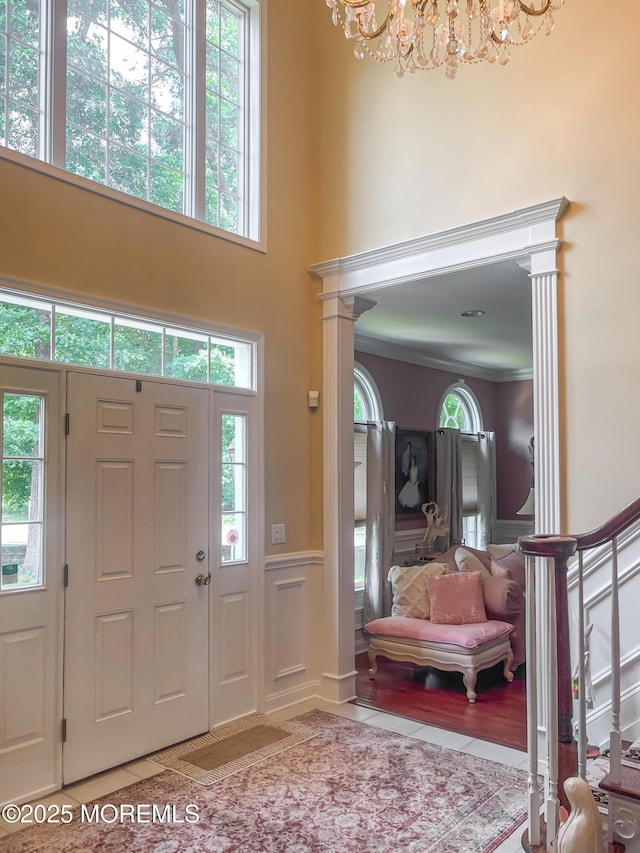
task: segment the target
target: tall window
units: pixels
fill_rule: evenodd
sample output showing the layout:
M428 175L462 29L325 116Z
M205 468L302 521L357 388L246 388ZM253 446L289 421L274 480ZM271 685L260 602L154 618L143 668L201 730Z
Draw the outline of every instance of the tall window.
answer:
M356 591L363 590L365 570L367 478L367 421L382 419L382 407L379 393L371 376L361 365L354 365L354 582Z
M443 396L439 411L439 427L457 429L461 431L463 523L463 536L465 543L473 547L478 547L478 437L477 433L482 429L482 420L480 408L477 400L471 389L461 380L448 388Z
M254 240L258 239L258 178L256 169L259 109L258 0L67 0L66 20L60 20L63 5L53 0L0 0L0 145L40 159L131 196Z
M223 414L221 423L222 441L222 466L221 475L222 503L221 562L225 563L246 561L247 556L247 419L245 414Z

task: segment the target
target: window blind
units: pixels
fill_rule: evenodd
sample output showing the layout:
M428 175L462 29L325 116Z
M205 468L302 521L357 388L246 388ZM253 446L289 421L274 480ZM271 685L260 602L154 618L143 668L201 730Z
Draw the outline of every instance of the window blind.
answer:
M354 424L354 521L357 523L366 519L367 488L367 426L360 424Z
M462 482L463 514L476 514L478 510L478 436L475 434L468 434L462 433L461 438Z

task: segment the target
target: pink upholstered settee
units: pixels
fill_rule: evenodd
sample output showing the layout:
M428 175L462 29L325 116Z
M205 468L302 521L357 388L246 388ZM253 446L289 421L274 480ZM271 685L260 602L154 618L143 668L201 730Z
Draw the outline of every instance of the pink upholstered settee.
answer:
M469 702L476 701L475 685L478 671L502 662L504 676L510 682L513 678L513 672L525 659L524 561L516 546L489 546L488 552L458 547L451 548L437 558L437 562L411 567L392 567L388 577L393 586L394 600L392 615L371 621L364 628L369 640L370 677L376 677L378 656L462 672ZM456 613L442 612L442 591L445 587L450 589L449 610L456 610L460 597L460 607L467 610L458 618ZM476 608L466 602L467 593L458 591L475 589ZM447 577L441 584L442 576L456 574L457 578ZM437 604L437 612L430 611Z

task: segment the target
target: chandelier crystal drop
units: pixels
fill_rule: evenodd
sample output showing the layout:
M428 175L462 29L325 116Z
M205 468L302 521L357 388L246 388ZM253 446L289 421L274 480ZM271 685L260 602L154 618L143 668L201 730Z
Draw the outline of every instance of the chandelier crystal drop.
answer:
M355 40L354 56L360 59L367 55L381 62L394 62L396 76L403 77L406 73L443 67L447 78L453 79L457 76L461 63L470 64L484 61L506 65L509 61L512 48L526 44L540 32L550 34L554 27L554 13L564 4L563 0L484 0L326 0L334 25L342 27L346 38ZM380 8L386 6L383 18L376 13L376 4Z

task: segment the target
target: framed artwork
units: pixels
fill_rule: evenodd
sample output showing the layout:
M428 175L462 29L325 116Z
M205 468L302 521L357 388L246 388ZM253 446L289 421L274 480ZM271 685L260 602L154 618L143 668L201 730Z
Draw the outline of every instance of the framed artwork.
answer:
M395 438L395 510L396 516L405 517L422 517L421 505L429 500L429 458L430 434L422 432L396 429Z

